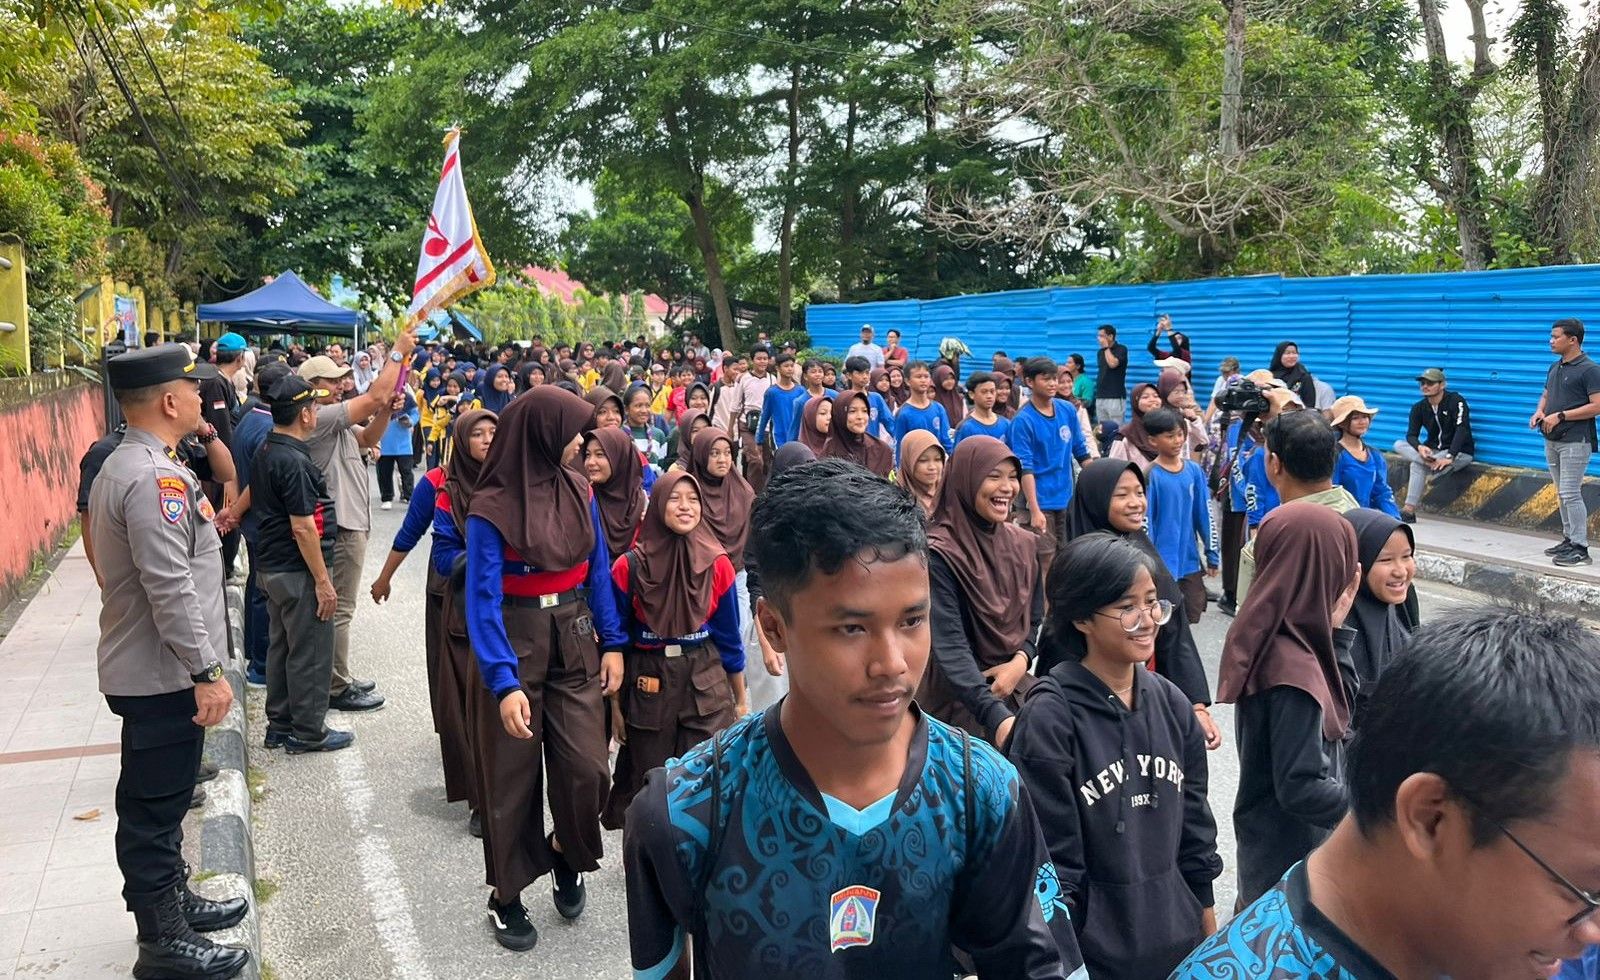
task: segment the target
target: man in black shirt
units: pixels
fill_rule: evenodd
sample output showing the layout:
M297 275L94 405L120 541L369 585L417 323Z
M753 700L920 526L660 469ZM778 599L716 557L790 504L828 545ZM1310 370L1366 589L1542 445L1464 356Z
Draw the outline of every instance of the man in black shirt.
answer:
M1212 980L1248 976L1269 980L1314 977L1330 980L1389 980L1418 977L1495 978L1551 976L1600 940L1600 765L1600 640L1578 620L1489 607L1467 610L1421 628L1381 677L1362 710L1346 766L1349 811L1326 842L1180 964L1172 980Z
M1472 462L1475 452L1468 405L1459 393L1447 390L1445 374L1441 368L1427 368L1416 379L1424 396L1411 407L1406 436L1394 444L1395 453L1410 463L1410 479L1401 518L1405 523L1415 523L1417 508L1429 477L1436 474L1457 472Z
M1116 342L1117 331L1113 325L1103 324L1098 329L1097 372L1094 391L1096 423L1109 421L1120 426L1123 421L1126 409L1126 376L1128 352L1126 346Z
M329 572L337 527L334 506L322 472L312 459L304 440L317 427L317 400L329 394L292 374L270 390L274 428L252 461L251 508L259 520L258 550L253 552L259 583L269 602L270 638L267 659L266 748L284 747L291 754L342 749L355 740L352 732L327 729L323 723L328 708L334 637L333 616L338 598Z
M1587 546L1587 511L1581 494L1583 477L1596 443L1595 416L1600 413L1600 367L1581 350L1585 329L1581 320L1570 318L1557 321L1550 330L1550 350L1560 358L1549 370L1545 388L1529 426L1545 435L1547 463L1559 498L1564 540L1546 552L1557 566L1592 565Z

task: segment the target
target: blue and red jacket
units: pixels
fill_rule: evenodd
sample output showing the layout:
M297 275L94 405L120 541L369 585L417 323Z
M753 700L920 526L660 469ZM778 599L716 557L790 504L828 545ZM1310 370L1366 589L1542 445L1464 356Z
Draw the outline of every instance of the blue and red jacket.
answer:
M534 597L588 586L587 600L602 651L621 651L627 642L617 610L609 575L611 561L603 533L597 533L588 559L572 568L552 571L531 567L506 543L499 529L485 518L469 514L464 545L466 556L466 611L468 632L486 687L498 699L518 688L517 656L510 643L500 607L505 596ZM590 502L592 525L598 529L602 521L592 492ZM436 532L440 522L436 515Z
M394 540L391 550L407 553L414 549L434 521L436 496L442 487L445 475L442 468L436 467L427 471L414 487L403 522Z
M713 597L706 621L694 632L676 637L663 637L653 632L645 621L636 596L631 590L629 555L625 554L616 559L610 569L616 605L631 647L646 650L659 650L668 645L692 646L710 641L715 644L726 673L741 673L746 666L735 581L736 573L727 555L718 556L710 573L713 578Z

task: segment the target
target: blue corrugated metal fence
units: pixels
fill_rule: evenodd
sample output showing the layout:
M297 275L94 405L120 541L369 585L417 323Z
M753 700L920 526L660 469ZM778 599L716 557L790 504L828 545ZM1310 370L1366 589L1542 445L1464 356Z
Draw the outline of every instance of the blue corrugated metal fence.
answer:
M1600 266L1569 266L1485 272L1310 278L1263 276L1128 286L1060 287L924 300L811 306L805 321L815 344L840 352L856 341L861 325L872 324L880 341L888 328L897 328L914 356L932 359L942 337L961 337L984 366L996 349L1013 356L1083 354L1093 370L1096 326L1111 322L1130 351L1129 385L1156 377L1145 347L1159 313L1166 312L1193 343L1197 392L1205 397L1222 356L1237 355L1246 371L1266 366L1278 341L1295 340L1307 368L1341 394L1357 394L1379 410L1369 440L1385 449L1403 436L1410 407L1420 396L1414 378L1424 367L1443 367L1453 388L1470 402L1480 459L1488 463L1543 468L1543 439L1526 427L1552 359L1547 342L1551 322L1574 315L1600 332ZM1600 475L1600 456L1589 471Z

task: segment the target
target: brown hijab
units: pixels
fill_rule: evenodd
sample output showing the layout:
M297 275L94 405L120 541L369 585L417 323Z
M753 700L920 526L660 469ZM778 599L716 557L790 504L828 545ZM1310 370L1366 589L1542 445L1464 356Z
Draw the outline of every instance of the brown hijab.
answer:
M466 520L473 492L480 479L487 461L473 459L467 448L472 430L481 421L497 422L498 416L494 412L480 409L468 411L460 415L452 425L452 452L445 466L446 473L443 488L448 495L453 519L458 531L465 537Z
M613 359L607 365L606 369L601 375L600 384L614 392L624 391L628 386L627 369L619 360Z
M1019 526L1009 523L991 524L977 515L975 500L983 482L995 467L1008 460L1022 470L1014 454L1001 440L981 435L965 438L950 457L928 532L929 547L943 558L955 576L971 608L972 648L981 668L985 669L1011 659L1034 626L1029 620L1038 567L1034 536Z
M679 637L695 632L707 619L715 596L712 567L725 550L705 519L705 495L701 491L702 519L688 534L678 534L669 527L665 519L666 503L676 483L687 480L700 491L699 483L688 473L676 471L663 475L654 486L629 568L629 588L646 625L660 637Z
M1150 435L1144 426L1143 418L1144 414L1137 407L1141 396L1145 390L1157 387L1148 383L1144 383L1133 387L1128 401L1131 408L1131 420L1118 430L1120 436L1149 460L1154 460L1158 453Z
M611 466L611 479L593 487L609 554L616 557L632 547L646 504L646 497L643 487L643 466L639 453L630 436L618 426L591 430L584 439L597 442Z
M590 510L590 489L586 478L561 462L565 447L590 426L592 406L583 399L554 386L539 386L514 399L499 416L497 432L470 505L469 513L490 521L499 531L508 545L534 568L550 571L568 570L586 561L594 545L595 533Z
M755 491L735 466L721 480L708 474L707 468L713 447L719 441L727 442L731 451L738 445L722 428L712 426L700 431L692 441L689 471L696 478L700 488L702 508L702 523L710 527L732 562L736 571L742 569L746 543L749 533L751 508L755 498Z
M870 400L864 391L847 390L834 394L832 422L821 455L849 459L881 477L887 478L894 466L894 455L892 450L880 440L864 433L858 434L849 431L845 420L852 400L860 399L870 411Z
M955 387L947 391L943 387L944 381L956 378L955 370L950 365L941 363L932 369L933 395L934 401L944 407L949 420L949 424L952 432L966 416L966 400L961 386L958 381Z
M599 409L608 401L616 401L620 417L626 418L626 408L621 397L612 389L602 384L597 384L582 397L592 406L591 417L591 427Z
M691 436L692 424L697 418L703 418L709 423L711 417L703 410L692 410L684 413L677 428L678 445L676 462L684 470L693 471L692 450L692 440Z
M943 448L937 436L926 430L914 429L907 432L900 443L897 482L921 504L925 513L930 517L934 514L940 494L940 485L924 488L918 484L914 475L914 467L923 454L930 448Z
M1260 525L1256 545L1257 572L1245 601L1227 635L1219 669L1217 702L1228 704L1281 685L1301 689L1315 698L1322 708L1324 739L1338 742L1348 730L1352 711L1335 651L1331 613L1340 593L1349 584L1358 566L1357 538L1352 525L1332 509L1311 503L1293 502L1276 507Z
M809 399L803 408L801 425L798 440L819 456L823 454L828 435L818 427L818 419L822 405L831 403L828 395L818 395Z

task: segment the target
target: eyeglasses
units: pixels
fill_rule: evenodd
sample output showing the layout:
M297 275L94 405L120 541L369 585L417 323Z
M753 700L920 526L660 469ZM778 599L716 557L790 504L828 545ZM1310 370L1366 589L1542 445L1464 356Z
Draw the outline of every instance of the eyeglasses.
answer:
M1139 605L1113 613L1098 611L1094 614L1117 619L1125 632L1132 634L1139 630L1146 613L1150 615L1154 625L1158 627L1166 624L1170 619L1175 607L1170 600L1160 599L1149 604Z
M1584 906L1583 910L1567 920L1566 924L1568 928L1576 927L1592 918L1600 909L1600 894L1588 892L1578 886L1544 860L1501 823L1484 813L1482 808L1455 791L1455 795L1476 811L1478 815L1499 831L1530 859L1574 896Z

